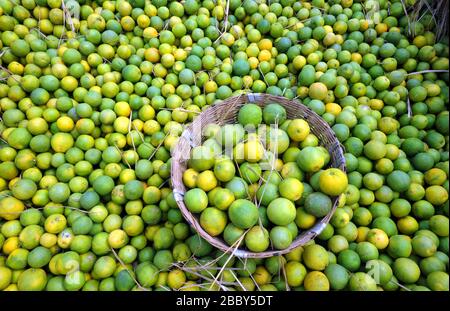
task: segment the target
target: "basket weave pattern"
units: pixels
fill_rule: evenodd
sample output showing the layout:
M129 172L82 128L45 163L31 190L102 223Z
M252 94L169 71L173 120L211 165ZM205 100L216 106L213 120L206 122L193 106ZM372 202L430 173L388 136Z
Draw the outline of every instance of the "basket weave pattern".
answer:
M192 214L184 204L183 196L186 191L182 178L184 172L187 168L187 164L192 147L201 145L203 138L201 134L203 128L211 123L221 125L237 123L237 115L240 108L247 103L253 103L262 107L271 103L278 103L286 109L288 119L300 118L308 122L311 132L318 137L320 144L327 149L331 157L329 166L339 168L345 172L346 168L343 148L330 127L323 119L308 107L295 100L290 100L284 97L267 94L250 93L232 97L210 107L197 116L191 124L186 127L172 153L171 174L171 181L175 199L182 214L199 235L212 245L225 252L232 252L236 256L246 258L264 258L284 254L299 246L304 245L316 237L325 227L339 204L339 197L332 197L333 206L329 214L319 220L312 228L302 231L295 239L288 248L281 250L270 250L257 253L241 248L232 250L220 237L211 237L201 226L197 216Z

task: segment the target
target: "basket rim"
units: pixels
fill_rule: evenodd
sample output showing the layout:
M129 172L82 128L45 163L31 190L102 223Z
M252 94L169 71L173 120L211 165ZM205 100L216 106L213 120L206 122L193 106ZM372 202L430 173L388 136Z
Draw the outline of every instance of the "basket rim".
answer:
M204 116L215 114L218 110L226 108L225 112L232 111L233 105L242 105L246 103L254 103L264 106L271 102L275 102L286 108L286 104L292 106L306 113L306 121L311 125L311 119L320 123L331 142L325 145L333 147L333 153L328 167L337 167L346 172L346 164L344 154L344 148L329 125L319 115L296 99L290 99L280 96L262 93L248 93L234 96L219 102L207 108L203 111L189 124L185 128L172 152L171 169L171 184L173 191L175 200L184 218L197 233L210 244L224 252L231 253L235 256L243 258L265 258L285 254L298 247L304 245L319 235L329 222L340 202L340 197L330 197L333 203L332 208L326 216L317 219L313 227L300 231L287 249L277 250L271 247L267 250L262 252L251 252L250 250L242 248L242 244L235 248L231 247L224 242L221 236L213 237L202 228L199 222L199 215L190 212L184 203L184 193L189 189L186 189L181 178L183 173L187 168L183 166L187 161L184 157L189 156L190 152L190 147L199 146L193 140L191 133L193 127L202 122ZM201 142L203 142L203 135L200 136ZM234 124L226 122L222 124ZM185 150L181 149L185 146ZM338 163L333 163L338 160Z

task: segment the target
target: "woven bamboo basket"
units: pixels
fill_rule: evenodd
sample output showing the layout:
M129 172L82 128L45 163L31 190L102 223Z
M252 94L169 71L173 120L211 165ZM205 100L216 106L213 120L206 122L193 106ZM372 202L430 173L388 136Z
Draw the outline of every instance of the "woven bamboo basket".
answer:
M192 147L201 145L204 138L201 130L207 125L212 123L221 125L237 123L237 115L240 107L247 103L253 103L262 107L271 103L278 103L286 109L288 119L301 118L308 122L312 133L318 137L320 144L328 150L331 156L329 167L335 167L345 171L346 167L343 148L330 127L323 119L308 107L295 100L290 100L284 97L257 93L248 94L235 96L227 99L208 108L197 116L192 123L186 127L172 153L171 174L171 181L175 199L183 216L187 220L197 233L213 246L223 251L242 258L263 258L285 254L295 248L306 244L322 232L339 204L339 197L332 197L333 206L329 214L318 220L311 229L300 232L288 248L281 250L270 249L266 251L255 253L243 248L232 248L224 242L222 238L209 235L200 225L198 216L192 214L184 204L183 197L186 190L182 180L183 173L186 169Z

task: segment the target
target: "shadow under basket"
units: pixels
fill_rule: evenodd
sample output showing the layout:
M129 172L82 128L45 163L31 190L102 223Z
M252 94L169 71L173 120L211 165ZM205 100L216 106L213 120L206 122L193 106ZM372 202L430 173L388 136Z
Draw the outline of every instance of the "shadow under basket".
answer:
M186 188L183 183L182 177L187 165L192 147L200 146L205 138L202 135L202 131L206 125L213 123L222 126L226 124L236 124L239 109L247 103L253 103L263 107L272 103L278 103L286 109L288 119L300 118L308 122L311 132L318 137L320 145L326 148L330 154L330 162L328 167L339 168L345 172L346 167L343 148L331 128L322 118L309 108L296 100L290 100L284 97L257 93L250 93L231 97L207 108L195 118L193 122L186 127L172 153L171 168L171 181L175 199L183 216L201 237L205 239L210 244L224 252L231 253L235 256L245 258L265 258L287 253L297 247L304 245L321 233L330 220L339 203L339 197L332 197L332 209L327 215L317 220L316 224L310 229L301 231L287 249L277 250L270 248L263 252L252 252L241 246L236 249L225 243L221 237L212 237L201 227L198 216L191 213L187 208L183 199Z

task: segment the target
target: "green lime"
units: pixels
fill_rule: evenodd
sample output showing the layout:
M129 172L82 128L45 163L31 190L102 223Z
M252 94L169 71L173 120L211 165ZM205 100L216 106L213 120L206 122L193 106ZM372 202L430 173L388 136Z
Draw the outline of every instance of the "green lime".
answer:
M379 254L378 250L374 244L367 242L359 242L356 247L356 251L360 257L361 261L366 262L374 259L378 259Z
M435 271L441 271L445 272L445 263L440 260L437 256L430 256L432 257L427 257L421 260L419 265L420 267L421 272L425 275L429 275L431 273Z
M37 191L37 187L35 183L32 180L28 179L21 179L16 182L12 188L12 193L17 199L22 200L26 200L31 199L36 192Z
M436 271L431 273L427 276L427 277L426 281L429 288L434 291L448 291L449 289L449 275L446 273L442 271Z
M199 188L195 188L195 189L188 190L184 195L184 202L186 206L191 212L198 213L204 210L208 205L208 197L206 193L206 192Z
M393 272L390 265L384 261L379 259L375 260L371 260L366 263L366 273L368 273L371 277L375 279L376 283L381 285L383 286L387 284L391 281L393 276Z
M33 268L41 268L48 264L52 256L51 251L48 249L41 246L38 246L29 253L28 255L27 262L28 260L28 265Z
M377 289L376 281L368 274L363 272L356 272L350 277L349 284L349 289L352 291L376 291Z
M345 288L349 282L350 276L349 272L342 266L338 264L334 263L330 263L326 268L324 271L325 274L330 283L330 288L334 290L341 290Z
M159 273L157 267L152 264L148 262L143 262L138 265L135 270L136 274L136 278L139 283L142 287L148 288L152 286L157 282Z
M387 179L387 183L392 190L399 192L403 192L407 190L409 188L411 180L409 175L408 174L404 172L399 170L394 171L388 175Z
M431 238L427 236L423 235L418 235L413 238L411 243L414 253L422 257L428 257L433 255L437 250L437 246Z
M248 74L250 70L250 66L248 62L246 60L242 59L238 59L233 62L233 73L236 75L241 77L244 76Z
M12 278L12 271L8 268L4 266L1 266L0 269L0 290L2 290L8 287L11 282Z
M421 273L418 265L412 260L408 258L397 258L394 262L392 268L396 277L398 280L407 284L412 284L416 282L419 278Z
M115 280L115 288L119 291L129 291L136 285L134 279L133 280L134 275L129 270L125 269L123 270L122 270L116 275Z
M352 272L353 272L357 271L360 267L361 263L361 260L358 254L354 250L348 249L339 253L337 260L337 262L348 270Z
M270 231L270 239L275 249L285 249L289 247L292 242L293 239L296 235L294 237L288 228L283 226L274 226Z
M222 233L227 223L227 217L226 213L216 208L211 207L203 210L200 216L200 223L203 229L207 232L212 236L216 236Z
M243 199L238 199L232 203L228 210L228 215L232 223L237 227L243 229L247 229L253 227L257 222L259 218L258 208L251 201Z
M200 172L203 171L207 170L213 167L214 163L214 154L212 149L206 146L198 146L193 148L191 152L191 156L189 160L189 166Z
M136 180L133 180L126 182L123 189L125 196L128 200L133 200L140 199L142 196L144 192L144 184L140 181Z
M29 133L27 129L23 128L14 128L9 134L7 138L8 145L16 149L22 149L26 148L29 144L32 138L31 134Z
M242 237L245 231L242 229L237 227L231 223L229 223L225 228L223 234L224 239L227 244L231 246L232 245Z
M317 217L321 217L325 216L331 211L332 205L331 199L326 195L322 193L318 192L314 192L314 193L309 194L306 199L304 205L305 211Z
M284 267L284 268L286 272L286 277L288 285L294 287L301 286L304 280L307 273L307 271L303 264L299 262L295 261L289 261Z
M283 226L293 222L296 216L296 209L294 204L290 200L283 198L277 198L270 203L267 208L267 215L270 221L276 225Z
M21 273L17 282L17 286L20 291L41 291L45 288L47 281L47 276L45 271L41 269L30 268Z
M297 158L297 163L301 170L305 172L316 172L320 170L325 164L325 160L324 156L322 152L319 148L309 146L303 149L302 149Z
M249 125L253 126L255 129L262 121L262 109L258 106L254 104L247 104L243 106L242 106L239 110L237 118L238 118L238 122L245 127Z
M311 244L313 245L309 245L304 248L303 256L303 260L306 266L311 269L316 270L324 270L327 266L329 262L329 259L328 254L324 247L321 246L317 244Z
M275 124L282 124L286 119L286 112L285 108L280 105L275 103L271 103L271 104L266 105L263 110L263 118L264 122L268 125Z
M111 193L114 187L115 186L114 181L111 177L105 175L101 176L100 176L94 180L93 187L96 192L100 195L103 196L107 194Z
M248 249L253 252L262 252L266 250L269 246L270 244L269 235L268 231L264 228L260 226L254 226L246 233L245 238L245 244Z

